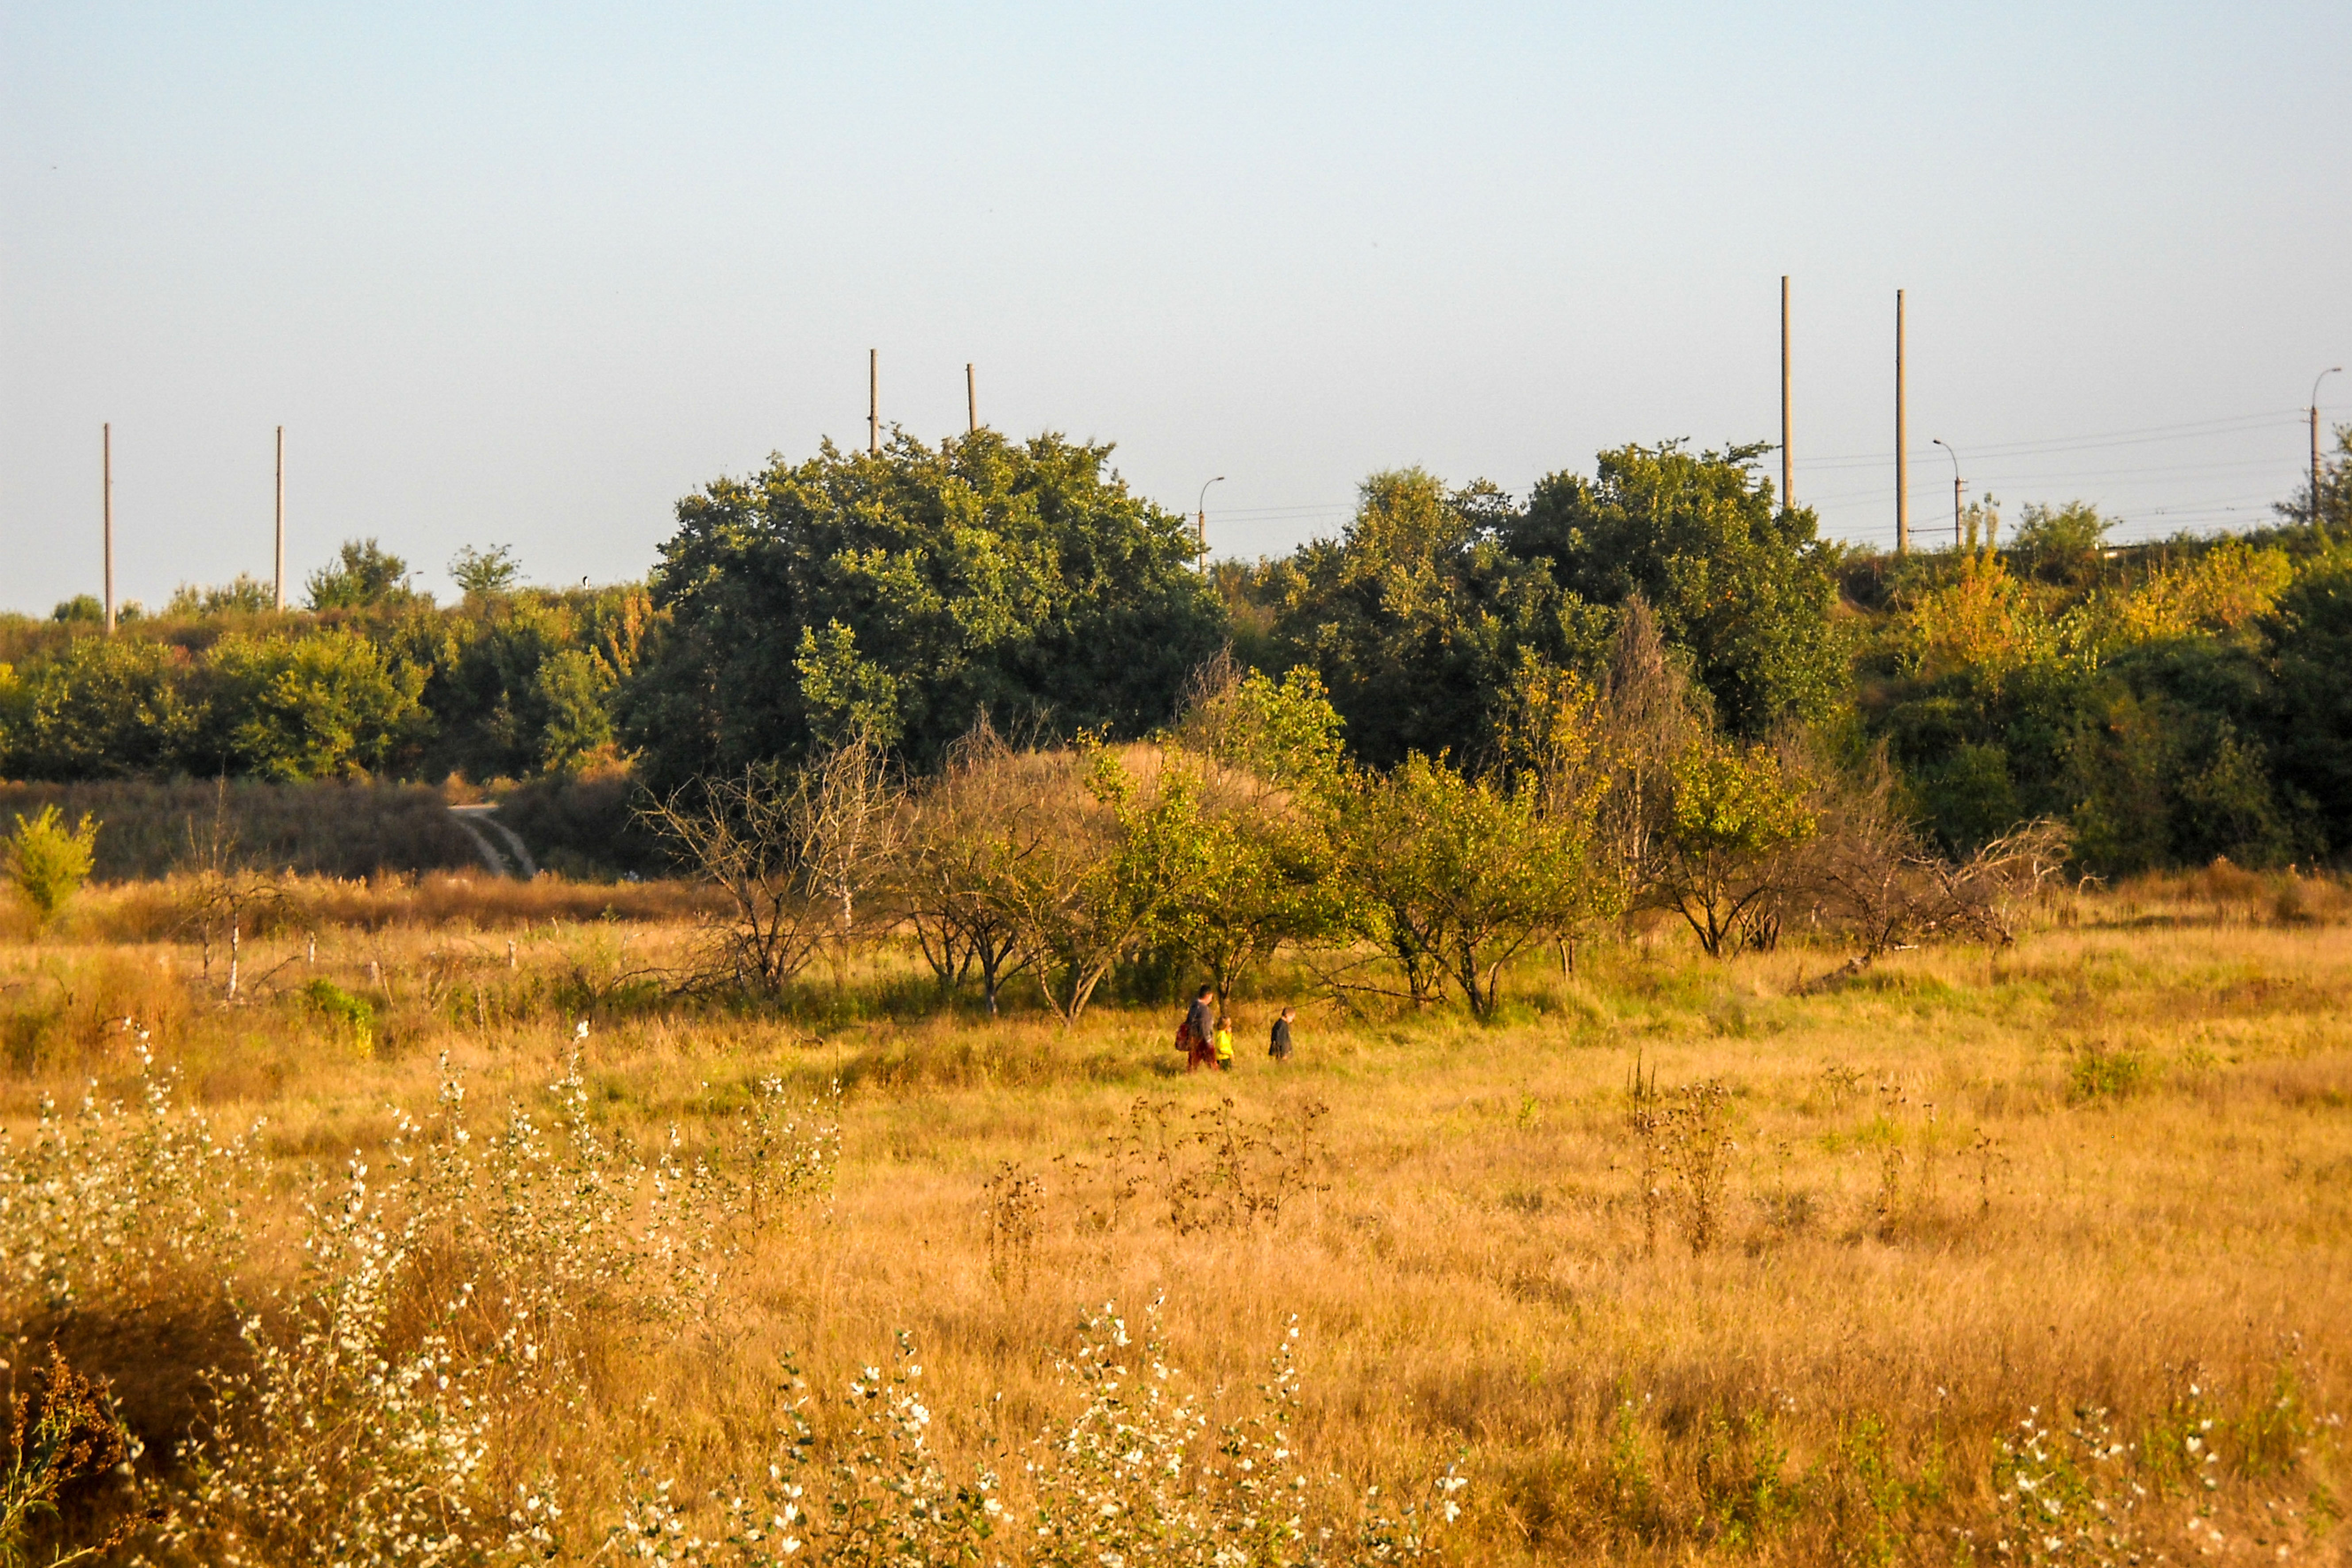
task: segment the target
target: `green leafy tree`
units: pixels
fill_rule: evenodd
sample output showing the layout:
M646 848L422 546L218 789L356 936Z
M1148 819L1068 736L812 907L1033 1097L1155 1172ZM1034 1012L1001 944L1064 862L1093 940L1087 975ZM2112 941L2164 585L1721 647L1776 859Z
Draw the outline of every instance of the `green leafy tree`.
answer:
M469 597L488 598L511 593L520 583L520 567L509 545L495 545L485 551L470 546L462 547L449 563L449 571L460 592Z
M163 614L172 617L197 618L236 614L249 615L267 613L275 608L275 587L242 573L228 584L210 586L184 584L176 588L167 602Z
M1760 444L1695 454L1670 441L1655 447L1632 445L1600 454L1594 478L1559 472L1538 483L1523 512L1505 524L1504 540L1515 557L1542 564L1559 587L1590 604L1614 607L1638 595L1647 602L1666 641L1688 652L1722 723L1738 734L1760 737L1788 719L1822 719L1837 709L1850 687L1848 654L1830 616L1835 599L1832 552L1818 539L1812 511L1780 506L1756 465Z
M1736 951L1752 916L1782 889L1790 851L1813 837L1817 826L1801 785L1769 747L1742 746L1708 740L1695 743L1675 764L1664 832L1656 837L1647 881L1662 902L1683 916L1710 957Z
M2325 534L2341 541L2352 528L2352 425L2335 426L2333 449L2323 452L2317 483L2319 503L2318 521ZM2273 508L2282 518L2292 523L2308 523L2312 521L2313 479L2306 473L2295 496Z
M142 638L82 637L53 657L30 664L0 682L0 766L11 776L60 780L166 773L181 769L205 721L204 699L190 689L191 658L180 647Z
M51 620L63 624L101 624L104 618L104 607L100 599L94 595L83 594L58 603L53 611Z
M2104 556L2106 536L2114 525L2087 502L2076 501L2057 507L2027 504L2011 548L2032 574L2056 583L2080 584L2095 576Z
M1591 650L1601 634L1601 619L1504 547L1501 537L1513 514L1508 497L1484 481L1455 491L1421 468L1376 472L1361 485L1357 512L1340 540L1314 542L1272 570L1257 590L1274 605L1273 641L1286 662L1316 668L1361 762L1389 767L1413 752L1471 757L1491 738L1498 702L1523 647L1565 660Z
M1137 498L1108 466L1110 448L1045 435L1020 444L984 430L934 448L899 433L878 457L832 447L799 464L780 459L750 479L720 479L678 503L678 531L663 545L651 589L667 626L622 697L622 734L658 784L765 758L795 758L848 731L868 734L927 770L983 714L1013 730L1139 735L1171 716L1185 679L1222 640L1222 606L1192 566L1193 538L1183 519Z
M1199 804L1194 822L1196 871L1179 881L1164 923L1167 940L1204 964L1222 1001L1231 996L1242 977L1286 943L1318 941L1341 930L1348 908L1345 885L1338 877L1333 829L1348 772L1339 739L1340 722L1312 670L1296 668L1279 682L1221 661L1171 737L1161 765L1183 770Z
M1567 821L1545 810L1531 780L1517 787L1497 778L1472 778L1416 753L1386 775L1369 780L1350 806L1341 849L1362 932L1395 960L1416 1005L1433 999L1448 982L1459 988L1475 1015L1488 1016L1496 1005L1502 967L1523 949L1580 919L1591 898L1591 839Z
M355 632L337 631L309 637L223 637L207 655L204 671L210 692L209 741L213 760L224 770L280 780L363 776L383 770L427 720L418 698L425 683L424 671L391 661L383 648Z
M340 547L336 560L310 575L308 581L310 605L313 610L363 608L399 604L410 598L408 564L401 558L383 550L374 537L347 541Z
M51 804L29 819L18 814L15 833L5 841L5 869L10 881L31 910L37 928L46 928L85 881L94 866L94 848L100 824L84 813L70 829L66 826L58 807Z
M1039 828L1028 852L1004 865L998 897L1020 939L1028 968L1048 1004L1067 1025L1079 1020L1101 984L1121 961L1164 936L1180 889L1205 870L1197 793L1181 771L1160 768L1139 773L1121 752L1087 736L1043 779L1034 814Z

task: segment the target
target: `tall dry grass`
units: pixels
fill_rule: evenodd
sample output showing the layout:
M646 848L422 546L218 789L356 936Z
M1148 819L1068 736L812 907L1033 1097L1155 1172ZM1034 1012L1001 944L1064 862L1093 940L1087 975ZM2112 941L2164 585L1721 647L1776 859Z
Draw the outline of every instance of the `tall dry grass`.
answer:
M21 1149L41 1099L140 1101L135 1017L220 1142L246 1137L250 1180L240 1251L153 1285L22 1310L16 1327L114 1382L165 1495L194 1496L203 1467L179 1448L215 1368L252 1377L267 1365L218 1290L299 1301L310 1224L299 1205L417 1158L454 1073L477 1131L571 1116L637 1173L709 1171L711 1193L766 1168L744 1132L761 1098L801 1104L841 1084L828 1203L706 1208L712 1289L683 1320L591 1313L577 1342L580 1381L482 1436L482 1498L564 1497L558 1561L654 1544L672 1561L767 1561L716 1546L771 1483L872 1504L905 1479L949 1521L992 1498L1012 1521L986 1546L1009 1560L1081 1561L1074 1495L1226 1520L1215 1489L1161 1500L1075 1435L1108 1423L1168 1435L1139 1411L1107 1412L1086 1368L1110 1301L1137 1331L1158 1299L1159 1361L1209 1436L1188 1462L1216 1468L1220 1431L1276 1419L1314 1480L1313 1521L1356 1529L1363 1486L1420 1487L1460 1458L1462 1519L1436 1539L1460 1562L2324 1561L2341 1548L2342 1416L2352 1390L2352 932L2259 898L2184 885L2075 896L2015 949L1900 952L1832 990L1799 994L1832 957L1801 951L1706 964L1668 930L1584 952L1572 983L1531 964L1487 1026L1447 1011L1349 1017L1309 1001L1286 1067L1246 1049L1234 1074L1184 1077L1158 1012L1108 1012L1064 1030L1031 1002L992 1025L932 1007L908 953L804 986L780 1014L740 1014L670 990L693 937L679 924L539 923L516 933L391 923L263 939L246 1001L226 1005L185 943L62 940L0 948L1 1110ZM419 1305L479 1261L413 1281L386 1330L392 1364L414 1365L432 1331ZM317 1001L317 981L367 1003L376 1026L364 1042ZM1297 976L1276 971L1243 1009L1247 1040ZM94 1530L121 1500L98 1484L66 1516ZM1295 1377L1269 1407L1267 1351L1295 1343ZM1031 1471L1039 1441L1097 1467ZM919 1453L904 1447L908 1397L927 1413ZM579 1020L590 1023L573 1089L563 1064Z

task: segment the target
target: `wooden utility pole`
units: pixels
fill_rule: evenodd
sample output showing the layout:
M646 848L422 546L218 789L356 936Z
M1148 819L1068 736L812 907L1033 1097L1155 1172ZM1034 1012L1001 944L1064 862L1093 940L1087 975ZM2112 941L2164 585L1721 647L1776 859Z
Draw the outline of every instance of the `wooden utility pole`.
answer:
M1783 508L1794 507L1791 458L1790 279L1783 274L1780 280L1780 329L1781 457L1781 497Z
M1907 469L1907 435L1905 368L1905 293L1899 288L1896 293L1895 369L1895 397L1896 552L1907 552L1909 541Z
M116 626L110 439L110 422L102 425L102 501L104 628L109 637L114 633Z
M968 407L968 434L977 434L976 397L976 387L973 364L968 362L966 366Z
M878 350L869 350L869 455L878 455Z
M286 607L286 563L284 429L280 425L276 431L275 566L274 573L275 593L275 608L281 613Z

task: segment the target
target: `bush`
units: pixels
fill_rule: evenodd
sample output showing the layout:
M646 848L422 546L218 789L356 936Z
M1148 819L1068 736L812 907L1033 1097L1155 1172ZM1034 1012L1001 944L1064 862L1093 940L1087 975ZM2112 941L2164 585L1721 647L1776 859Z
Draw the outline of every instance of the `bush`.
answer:
M88 878L92 868L99 824L85 813L68 831L56 805L48 805L29 820L19 814L16 833L6 841L5 861L7 877L31 907L37 927L48 924Z
M330 1024L346 1034L361 1055L372 1054L374 1037L375 1011L369 1000L345 990L328 978L317 977L302 988L301 995L306 1004Z

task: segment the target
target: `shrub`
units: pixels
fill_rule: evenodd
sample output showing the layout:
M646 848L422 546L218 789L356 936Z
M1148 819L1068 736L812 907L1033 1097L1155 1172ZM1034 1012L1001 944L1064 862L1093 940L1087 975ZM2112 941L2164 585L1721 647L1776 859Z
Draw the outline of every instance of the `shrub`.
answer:
M375 1019L374 1006L365 998L350 993L325 977L318 977L303 987L301 994L306 1004L328 1022L346 1034L362 1056L373 1052Z
M2071 1097L2081 1101L2126 1099L2138 1092L2145 1083L2147 1065L2138 1053L2093 1044L2077 1051L2070 1070Z
M7 877L31 907L37 926L47 925L87 879L94 863L95 843L100 825L86 813L68 830L57 807L49 805L29 820L18 814L16 832L5 843L5 864Z

